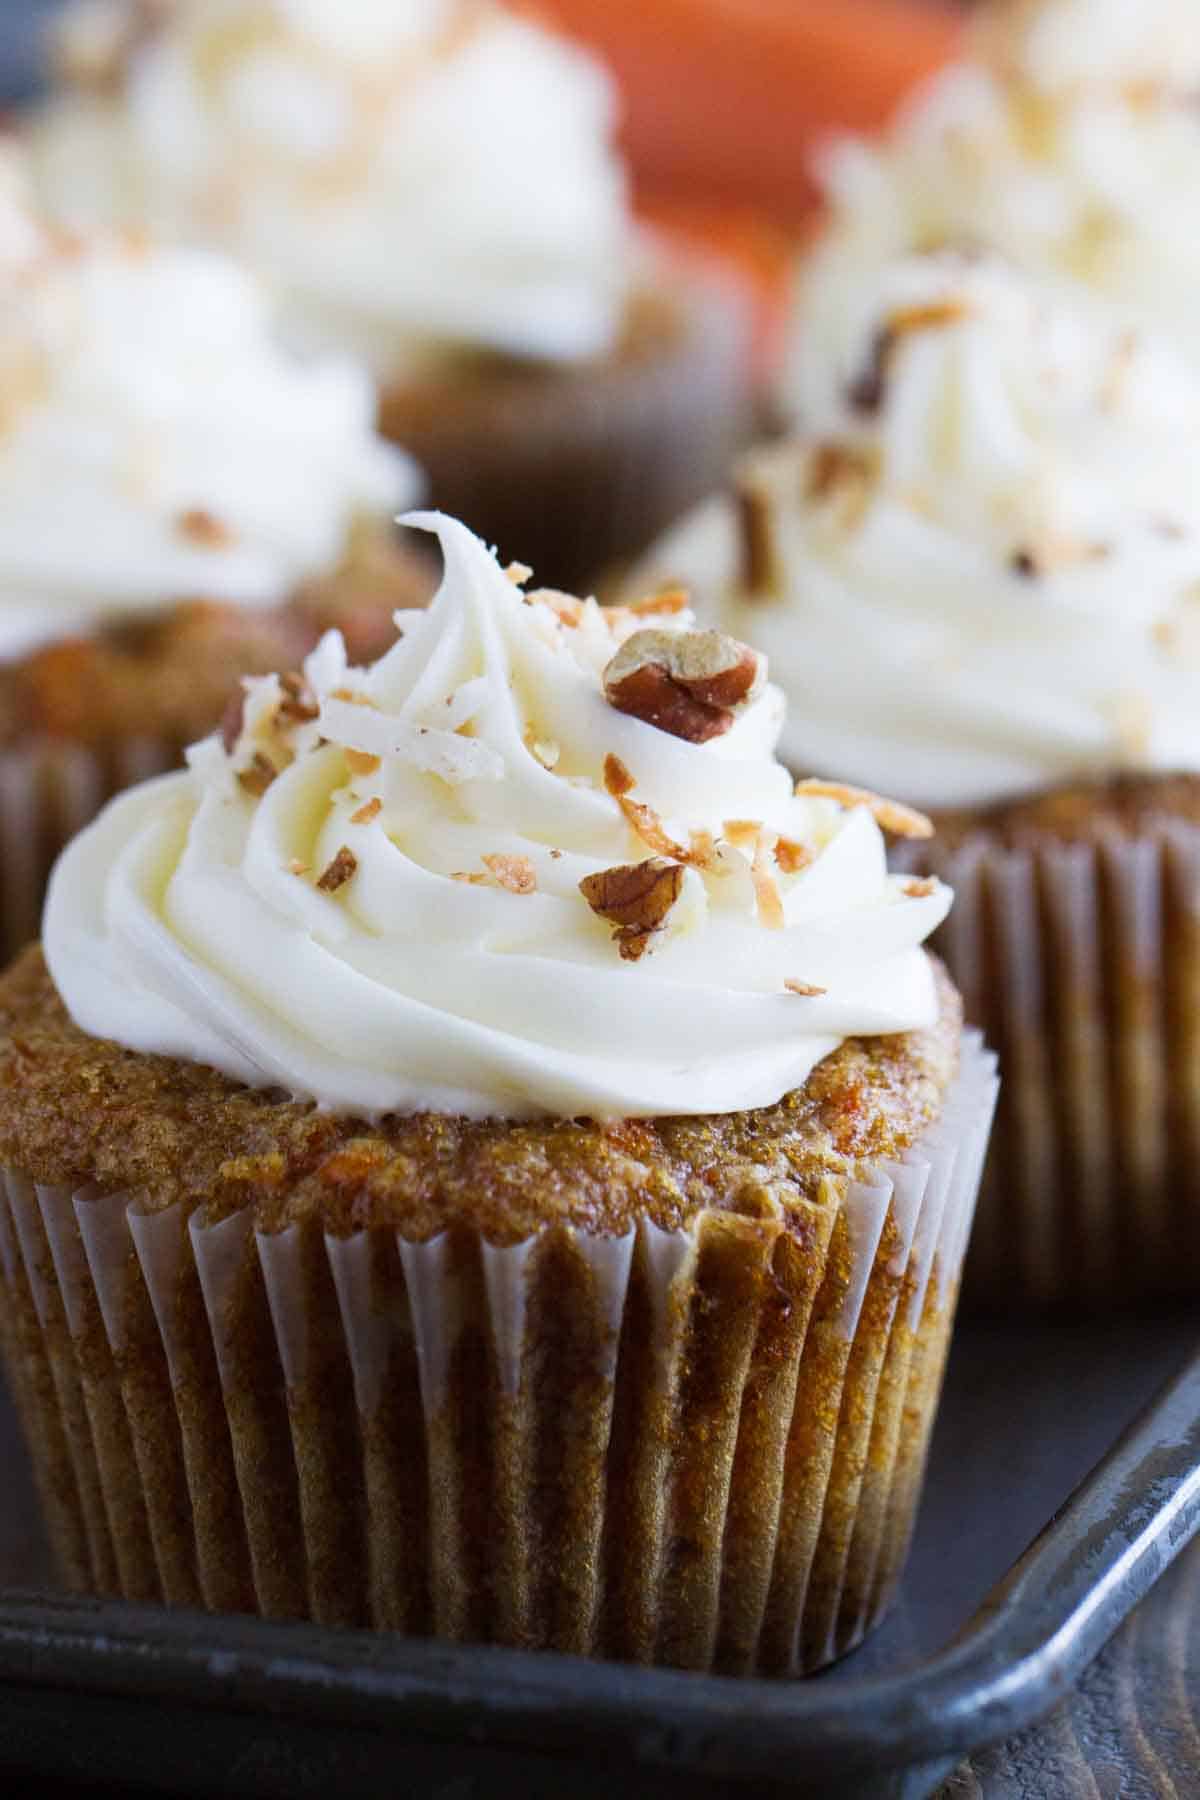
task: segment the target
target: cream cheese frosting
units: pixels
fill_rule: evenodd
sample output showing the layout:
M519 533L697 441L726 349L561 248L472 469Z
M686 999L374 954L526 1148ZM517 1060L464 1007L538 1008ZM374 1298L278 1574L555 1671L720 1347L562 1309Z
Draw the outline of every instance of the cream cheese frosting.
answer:
M1200 770L1200 382L1182 357L1076 291L1041 287L1001 263L942 254L894 262L820 315L793 372L806 435L747 461L735 500L713 502L656 548L639 576L691 582L702 610L765 649L790 701L782 752L792 765L900 790L921 806L974 805L1079 774L1137 768Z
M814 330L813 311L827 315L891 257L945 245L991 247L1040 276L1070 280L1127 309L1136 320L1176 336L1194 358L1200 358L1200 241L1185 221L1187 199L1200 185L1200 9L1190 0L1037 0L984 8L967 59L945 71L905 109L880 147L847 140L828 147L819 170L830 207L829 228L798 271L792 338L797 349ZM802 393L785 377L782 399L798 422Z
M106 63L93 14L78 8L68 15L66 63L83 77L52 101L30 127L30 145L42 200L66 226L137 225L174 238L219 243L268 275L283 295L292 329L307 341L347 344L391 377L448 348L483 348L524 357L570 361L608 353L621 329L630 276L631 238L625 172L614 151L615 91L604 69L585 52L484 0L182 0L154 29L135 31L136 0L123 0L106 27L113 46Z
M757 680L726 729L702 742L680 737L606 698L604 675L618 650L635 663L638 631L685 651L692 618L671 598L631 612L522 588L464 527L437 513L407 518L440 538L444 581L428 611L397 615L398 643L370 669L347 668L341 638L329 633L297 678L248 681L241 721L191 749L187 769L121 795L63 854L52 877L43 928L48 967L79 1026L133 1047L205 1062L239 1079L368 1116L429 1109L478 1116L639 1116L727 1112L776 1102L848 1035L896 1032L933 1023L938 1002L923 941L949 909L947 888L888 875L883 834L869 805L795 788L773 753L784 706L778 690ZM595 892L612 872L665 873L670 902L633 945Z
M336 567L357 518L386 515L417 497L419 482L412 462L376 436L374 388L364 368L340 355L301 360L274 342L269 302L255 279L215 253L101 237L76 241L42 233L10 193L0 214L0 655L12 656L97 622L199 596L248 606L280 602L303 580Z

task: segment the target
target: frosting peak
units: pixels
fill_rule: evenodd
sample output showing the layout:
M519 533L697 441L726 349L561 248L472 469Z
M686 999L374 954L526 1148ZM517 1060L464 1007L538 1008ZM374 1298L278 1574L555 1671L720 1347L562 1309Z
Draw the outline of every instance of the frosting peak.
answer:
M1194 697L1200 664L1200 383L1182 358L1081 295L1036 285L1001 263L939 255L890 263L851 295L822 294L809 341L793 362L794 389L807 434L746 464L741 482L744 531L739 538L733 506L710 510L655 553L653 572L681 581L715 568L723 623L765 647L792 703L783 748L794 766L821 766L855 780L893 783L923 806L969 805L1077 774L1127 767L1200 768Z
M62 857L52 881L45 922L46 958L67 1005L82 1028L366 1114L431 1109L487 1116L653 1115L740 1110L780 1099L847 1035L907 1030L932 1021L937 1002L922 941L946 913L949 891L887 875L883 834L868 808L820 791L798 793L773 755L783 704L756 665L737 674L722 729L704 738L650 723L642 700L622 711L603 681L623 644L638 663L637 633L654 636L653 656L696 691L736 663L708 642L693 652L690 617L676 595L620 610L520 587L463 527L437 514L407 519L438 534L445 559L444 583L428 612L396 615L400 641L370 670L348 669L339 637L329 634L296 677L248 682L242 717L191 751L188 770L120 796Z
M186 0L132 46L105 85L63 92L35 122L30 136L42 198L66 225L145 225L169 237L220 244L269 275L284 297L290 325L305 340L351 345L390 377L444 348L480 346L520 356L572 360L608 352L619 332L629 279L630 229L624 172L612 147L616 95L604 69L585 52L484 0Z
M273 342L268 302L253 278L213 252L155 248L131 239L70 240L43 233L6 188L0 202L0 654L11 656L102 619L200 596L244 605L280 603L301 581L336 567L357 517L384 515L415 495L414 465L375 435L375 393L364 369L338 356L301 362Z

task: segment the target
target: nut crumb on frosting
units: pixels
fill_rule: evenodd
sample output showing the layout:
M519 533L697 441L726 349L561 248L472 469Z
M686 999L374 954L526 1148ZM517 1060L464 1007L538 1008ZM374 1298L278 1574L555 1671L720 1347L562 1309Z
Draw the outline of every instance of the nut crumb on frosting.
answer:
M800 796L830 798L849 808L860 806L866 807L881 827L894 835L922 839L934 836L934 826L928 817L914 809L880 796L867 789L847 784L810 777L797 782L795 792Z
M837 508L836 521L845 532L853 532L861 525L880 477L882 464L878 449L831 441L815 444L808 460L805 478L804 497L811 503Z
M255 751L251 763L237 772L236 778L240 786L249 794L255 797L261 797L277 777L278 769L262 751Z
M759 653L723 633L714 630L673 632L649 628L636 631L618 650L605 669L603 679L605 695L614 708L689 743L704 743L729 731L739 713L757 697L765 681L765 660Z
M319 705L315 695L302 674L296 671L289 671L279 677L284 696L277 709L277 717L290 724L299 724L311 722L319 716Z
M382 799L375 795L351 814L350 823L358 825L369 823L376 817L382 809Z
M938 883L934 877L915 877L904 881L902 890L906 896L913 898L921 898L930 896L937 891Z
M376 754L346 747L343 752L348 768L356 775L369 775L378 771L381 766L381 758Z
M892 359L903 338L928 330L941 329L960 322L971 310L962 298L949 298L901 307L892 312L874 334L866 366L847 388L847 398L854 411L868 415L878 414L885 403Z
M653 939L663 928L669 914L679 897L685 871L678 863L652 858L637 864L621 865L584 877L578 886L594 913L617 927L613 935L623 960L637 961L653 947Z
M798 873L810 865L813 859L812 854L806 847L795 840L785 837L780 837L775 846L775 859L781 871L786 874Z
M789 978L784 981L784 989L790 993L803 997L822 997L829 991L824 987Z
M481 859L499 886L512 893L524 895L535 893L537 889L536 873L532 860L525 856L494 853L482 855Z
M771 866L776 839L776 833L764 829L759 832L751 865L751 875L755 893L759 922L769 930L782 930L786 922L781 895Z
M353 877L358 867L357 858L348 846L341 846L335 856L320 876L316 885L323 892L334 893Z
M299 876L308 872L310 865L297 858L292 858L287 865L288 871L295 876Z
M177 522L180 533L202 547L215 549L227 547L233 542L233 533L217 516L207 509L199 507L185 509L179 516Z

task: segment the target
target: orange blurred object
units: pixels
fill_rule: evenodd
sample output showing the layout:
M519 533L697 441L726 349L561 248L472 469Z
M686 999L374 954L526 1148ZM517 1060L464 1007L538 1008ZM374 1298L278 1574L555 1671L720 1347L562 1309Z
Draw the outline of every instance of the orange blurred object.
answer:
M815 143L834 130L877 130L907 91L951 57L961 33L961 13L936 0L529 0L528 8L600 51L622 84L626 111L625 141L641 192L756 205L794 225L810 213L814 195L807 164Z

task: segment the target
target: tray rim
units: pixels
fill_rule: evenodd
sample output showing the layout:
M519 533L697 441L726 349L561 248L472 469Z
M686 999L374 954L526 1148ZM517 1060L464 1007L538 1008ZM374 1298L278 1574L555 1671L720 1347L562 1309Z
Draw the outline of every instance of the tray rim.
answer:
M1138 1415L946 1647L898 1672L824 1682L819 1676L800 1682L696 1674L565 1656L207 1613L134 1606L114 1600L10 1590L0 1592L0 1691L14 1696L31 1687L242 1714L296 1717L328 1727L367 1726L385 1734L549 1757L578 1756L597 1745L609 1763L745 1780L900 1771L959 1757L1025 1728L1055 1706L1139 1600L1200 1527L1200 1351Z

